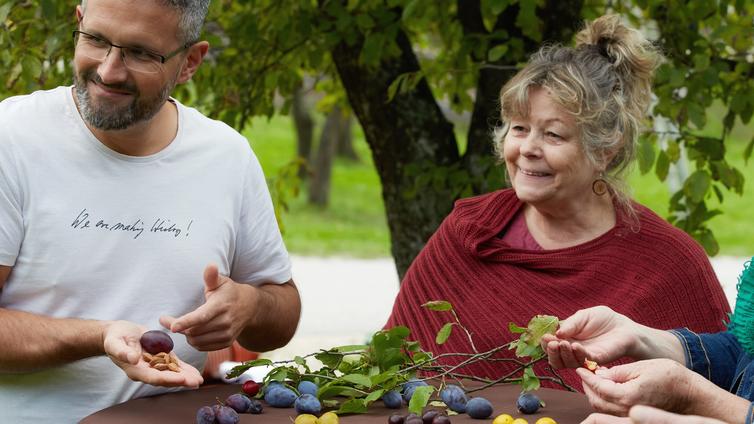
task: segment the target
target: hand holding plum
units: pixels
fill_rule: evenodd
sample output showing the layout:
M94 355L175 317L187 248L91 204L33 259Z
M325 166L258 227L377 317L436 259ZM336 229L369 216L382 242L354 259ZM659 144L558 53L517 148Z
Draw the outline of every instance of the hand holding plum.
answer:
M138 381L154 385L171 387L175 386L198 387L203 381L200 372L190 365L175 357L175 362L180 369L175 372L164 372L150 367L149 362L145 361L142 355L143 351L141 344L141 338L146 329L139 325L126 321L115 321L107 324L103 336L103 345L105 352L115 365L121 368L131 380Z

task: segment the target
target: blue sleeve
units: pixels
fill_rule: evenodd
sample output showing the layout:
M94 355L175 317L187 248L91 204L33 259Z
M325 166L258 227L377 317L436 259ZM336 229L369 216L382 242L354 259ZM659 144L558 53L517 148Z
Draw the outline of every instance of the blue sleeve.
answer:
M722 388L730 390L736 376L736 369L740 358L744 353L743 349L735 337L729 332L725 332L705 334L698 334L684 328L680 329L670 330L680 341L683 348L686 362L686 367L698 373Z

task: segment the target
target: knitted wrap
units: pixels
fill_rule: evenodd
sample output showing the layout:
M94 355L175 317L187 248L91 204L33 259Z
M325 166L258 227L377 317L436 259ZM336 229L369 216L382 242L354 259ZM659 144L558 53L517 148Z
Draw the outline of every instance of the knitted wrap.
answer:
M512 248L498 237L522 205L511 189L458 201L454 209L431 238L407 271L386 327L405 325L412 330L411 338L420 342L423 348L436 354L471 351L468 339L455 331L444 345L435 345L435 336L444 323L453 321L449 313L429 311L419 305L431 300L446 300L452 303L462 323L471 331L478 350L482 352L518 338L507 330L509 321L524 326L534 315L543 314L566 318L578 310L598 305L606 305L640 323L662 329L686 327L698 332L717 332L725 329L723 320L730 311L726 298L704 250L684 232L672 226L645 207L635 204L641 229L632 231L620 218L614 228L595 239L580 245L556 250L531 250ZM458 370L481 377L498 378L510 370L509 364L487 361ZM571 386L581 389L580 378L569 369L560 372ZM543 369L537 368L537 375L549 375ZM504 356L513 358L513 351L504 351ZM458 362L448 358L447 363Z

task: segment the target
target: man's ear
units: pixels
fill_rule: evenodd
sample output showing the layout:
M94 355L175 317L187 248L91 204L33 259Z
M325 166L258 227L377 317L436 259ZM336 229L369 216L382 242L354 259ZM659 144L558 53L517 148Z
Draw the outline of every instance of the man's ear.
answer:
M204 57L207 53L209 48L209 43L206 41L200 41L189 47L185 57L183 66L178 76L177 83L184 83L190 80L195 73L202 62Z
M83 18L83 10L80 4L76 6L76 14L77 21L80 25Z

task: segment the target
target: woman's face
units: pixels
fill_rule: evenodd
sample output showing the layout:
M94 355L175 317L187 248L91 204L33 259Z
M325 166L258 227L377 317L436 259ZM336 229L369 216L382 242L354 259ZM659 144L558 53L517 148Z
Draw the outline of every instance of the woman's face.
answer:
M564 210L570 206L578 206L580 202L592 195L592 184L599 172L587 158L583 151L574 117L550 98L549 91L540 87L533 87L529 91L530 112L527 118L515 117L510 120L510 126L504 140L503 153L511 183L518 197L525 203L557 210Z

